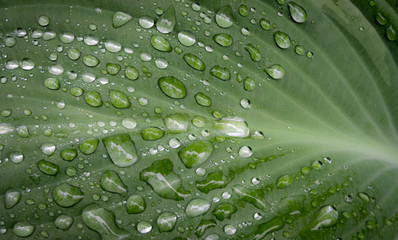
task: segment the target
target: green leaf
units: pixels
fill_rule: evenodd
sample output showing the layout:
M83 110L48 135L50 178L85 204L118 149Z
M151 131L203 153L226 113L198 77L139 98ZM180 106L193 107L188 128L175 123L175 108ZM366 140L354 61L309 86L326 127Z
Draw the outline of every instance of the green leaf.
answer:
M396 203L398 196L398 85L397 2L392 0L366 1L295 0L211 1L143 1L131 0L66 2L57 0L19 1L0 1L0 158L0 239L231 239L394 239L398 234L398 211Z

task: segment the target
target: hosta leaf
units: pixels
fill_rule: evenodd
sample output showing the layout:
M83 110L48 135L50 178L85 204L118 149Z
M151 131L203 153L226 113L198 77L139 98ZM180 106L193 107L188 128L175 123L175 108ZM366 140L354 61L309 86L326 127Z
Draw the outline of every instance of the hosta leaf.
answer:
M295 0L211 1L138 1L134 0L96 1L21 1L0 1L0 184L0 239L340 239L395 239L398 235L398 179L398 48L396 35L398 23L397 4L394 0L366 1Z

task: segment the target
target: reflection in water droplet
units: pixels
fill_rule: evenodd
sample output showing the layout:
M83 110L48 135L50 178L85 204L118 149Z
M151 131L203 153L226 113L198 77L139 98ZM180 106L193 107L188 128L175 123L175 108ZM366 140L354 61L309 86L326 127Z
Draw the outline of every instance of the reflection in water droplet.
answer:
M233 22L232 14L232 10L231 6L227 5L229 6L225 6L218 10L218 11L216 14L216 23L222 28L227 28L232 26Z
M158 20L156 23L156 27L159 32L161 33L165 33L165 34L169 33L173 30L176 23L175 11L174 6L170 6L163 14Z

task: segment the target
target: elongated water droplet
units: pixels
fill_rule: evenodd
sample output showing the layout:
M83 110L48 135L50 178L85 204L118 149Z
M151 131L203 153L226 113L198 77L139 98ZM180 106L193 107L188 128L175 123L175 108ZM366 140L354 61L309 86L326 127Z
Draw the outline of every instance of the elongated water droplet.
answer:
M233 188L234 192L244 201L248 202L252 204L259 209L265 211L269 208L267 203L265 202L264 198L265 194L263 190L261 189L257 189L251 190L247 189L241 185L234 185Z
M12 189L10 189L6 191L5 196L5 208L8 209L12 208L13 207L18 204L21 198L21 193L19 191Z
M38 169L43 173L48 175L55 176L59 171L59 166L55 164L45 160L40 160L37 164Z
M271 23L266 19L262 18L260 21L260 25L262 29L266 30L270 30L272 27Z
M199 141L191 144L180 150L178 154L181 160L187 168L191 168L195 166L199 165L204 162L209 158L213 151L213 145L208 141Z
M227 5L229 6L225 6L218 10L216 14L216 23L222 28L227 28L232 26L233 22L232 14L232 10L231 6Z
M13 227L13 233L18 237L27 237L31 235L34 231L35 230L35 226L34 225L27 222L17 222Z
M86 103L94 107L98 107L102 106L103 103L102 100L100 93L96 91L90 91L86 93L85 98Z
M192 199L188 204L185 211L187 216L192 218L195 217L202 215L204 215L209 210L211 206L211 202L207 200L203 199Z
M379 12L378 12L376 16L376 20L379 25L383 26L387 24L387 19L383 13Z
M102 140L107 151L112 161L116 166L121 167L127 167L131 166L138 160L138 156L135 147L135 143L133 142L128 134L122 134L114 136L110 136L103 139Z
M258 49L251 44L247 44L245 47L245 50L249 53L252 60L256 62L260 61L262 57L260 52L259 49Z
M266 236L271 233L278 230L282 229L284 225L283 219L279 217L277 217L269 221L258 226L257 229L254 234L255 234L254 238L252 239L258 240L265 239Z
M306 228L307 229L314 231L314 230L318 230L319 228L330 227L337 223L338 219L338 212L331 206L326 206L322 208L321 208L317 214L314 219Z
M30 137L29 131L27 127L24 125L20 126L18 126L16 130L17 130L18 135L23 138L27 138Z
M131 104L128 98L123 92L115 90L110 90L110 100L113 106L120 109L127 108L128 108L132 105Z
M236 212L237 212L238 208L235 206L228 203L221 203L221 204L217 206L218 207L214 209L212 213L219 221L223 221L226 218L230 219L232 215Z
M197 227L195 231L195 235L199 237L200 237L204 234L207 229L212 228L217 226L216 220L212 219L202 219L198 226ZM205 238L208 239L208 238L209 237Z
M210 69L210 74L220 79L221 80L225 81L230 80L231 76L231 74L228 68L224 68L218 65L215 65L214 67Z
M158 35L152 35L151 39L151 43L153 47L157 50L164 52L168 52L172 51L171 45L170 44L168 40L162 36Z
M188 47L194 45L196 42L196 38L194 34L192 32L188 31L182 31L178 33L178 39L181 44Z
M250 131L246 122L244 119L237 117L230 116L226 116L220 120L215 121L214 124L214 128L221 132L223 134L232 137L245 137L249 136Z
M56 187L53 191L53 197L55 201L59 206L64 207L70 207L77 204L78 203L84 198L84 194L79 187L74 186L66 183L62 183L62 184Z
M240 4L239 10L239 14L244 17L246 17L248 14L248 10L247 5L242 4L241 6Z
M118 28L122 26L127 23L127 22L131 20L132 17L128 14L120 11L118 11L114 13L113 18L113 26L114 28Z
M221 171L216 171L218 172L213 172L208 174L207 178L201 181L197 181L196 184L197 189L202 192L206 193L206 194L215 189L219 188L223 188L230 182L231 178L230 176L224 176L223 172Z
M158 83L158 84L160 88L164 94L171 98L179 99L183 98L187 95L187 91L185 86L183 82L173 76L169 76L167 77L163 77L159 78Z
M213 40L218 44L221 46L226 47L232 45L233 41L232 36L226 33L221 33L213 36Z
M159 139L164 136L164 131L159 128L155 127L150 127L148 128L144 128L146 129L142 130L141 135L143 139L149 141L153 141Z
M205 69L205 65L203 61L198 57L190 53L183 55L183 58L188 65L193 68L200 71L204 71Z
M205 93L200 92L196 94L195 95L195 99L198 104L202 106L209 107L211 106L212 102L211 98L204 94Z
M57 228L65 231L69 229L72 225L74 221L74 220L71 216L65 215L61 215L57 217L55 221L55 225Z
M190 192L185 190L182 186L182 182L179 176L173 172L173 163L168 159L164 159L155 162L149 167L145 169L140 172L140 180L145 182L149 184L158 195L164 198L169 199L173 199L177 201L182 200L187 197L190 196Z
M387 39L391 41L395 41L396 39L396 33L397 31L395 27L391 25L387 27L386 32Z
M276 184L277 188L281 189L286 187L291 184L292 184L293 180L293 178L289 175L284 175L282 176L278 179Z
M126 202L126 209L129 215L130 214L137 214L142 212L145 211L146 207L146 203L144 199L141 195L130 195Z
M177 220L177 216L173 213L169 212L165 212L161 214L160 214L157 220L157 225L160 233L161 232L171 232L174 228Z
M83 209L82 215L82 219L86 226L90 229L100 234L101 235L101 239L106 240L118 240L129 239L129 235L127 231L118 227L115 222L115 214L112 212L96 204L91 204Z
M98 146L99 142L100 141L96 138L91 138L83 141L79 146L80 151L84 154L87 155L91 154L95 152Z
M307 17L307 14L304 8L298 4L292 1L288 3L288 6L291 18L296 22L298 23L302 23L306 21Z
M108 170L103 173L103 174L100 181L101 188L109 192L121 194L123 194L127 193L127 187L120 178L120 177L115 171L111 170Z
M176 23L175 11L174 6L170 6L163 14L158 20L156 23L156 27L159 32L164 33L166 34L171 32L173 30Z
M271 66L265 69L265 70L268 74L268 75L274 79L279 79L283 78L285 74L285 70L284 69L281 65L277 64L275 64Z
M280 48L285 49L289 48L291 45L291 41L289 36L285 33L278 31L274 33L274 39L276 43Z

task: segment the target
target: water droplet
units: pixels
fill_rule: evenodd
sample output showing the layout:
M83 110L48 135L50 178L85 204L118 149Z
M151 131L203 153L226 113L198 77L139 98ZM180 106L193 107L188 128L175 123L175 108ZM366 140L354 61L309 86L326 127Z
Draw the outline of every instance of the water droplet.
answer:
M157 220L157 225L160 233L161 232L171 232L174 228L177 220L177 216L173 213L169 212L165 212L161 214L160 214Z
M55 149L56 151L56 146L54 144L50 143L46 143L42 145L41 148L42 152L46 155L51 156L53 153L54 155Z
M145 128L141 133L142 138L147 141L153 141L159 139L164 136L164 131L159 128L155 127L148 127L150 128Z
M60 35L60 39L62 43L68 44L74 41L75 37L75 35L71 32L66 32Z
M134 129L136 127L137 123L137 121L133 118L126 118L122 120L122 125L127 129Z
M383 26L387 24L387 19L383 13L379 12L378 12L376 16L376 20L379 25Z
M35 230L35 226L34 225L27 222L17 222L13 227L13 233L18 237L27 237L31 235L34 231Z
M247 124L245 120L241 118L237 117L227 116L219 120L215 121L214 124L214 128L218 130L222 133L228 136L233 137L245 137L249 136L249 129Z
M213 190L219 188L223 188L230 182L231 178L230 176L224 176L223 172L221 171L217 171L208 174L207 178L201 181L197 181L196 184L197 189L202 192L207 194L208 193Z
M230 219L233 214L238 211L237 207L228 203L222 203L216 207L213 211L212 213L219 221L223 221L226 218Z
M269 209L268 204L264 199L264 195L265 195L264 191L261 189L246 189L244 186L240 185L234 185L233 187L234 193L236 193L240 198L242 200L252 204L253 205L257 208L263 211L267 211Z
M176 114L168 115L168 116L164 118L164 122L167 128L170 132L171 133L175 134L183 132L186 132L188 128L188 115L184 114L180 114L178 113Z
M166 59L163 58L159 58L155 60L155 63L156 67L160 69L164 69L168 67L168 63Z
M13 125L4 123L0 123L0 135L7 134L12 132L16 129L15 128Z
M35 67L35 63L31 60L27 58L26 58L24 59L23 59L21 63L21 67L22 69L27 71L31 70Z
M190 196L190 192L185 190L182 186L182 182L179 176L173 172L173 163L168 159L164 159L154 162L149 168L143 169L140 173L140 180L145 182L149 184L158 195L164 198L169 199L173 199L177 201L182 200L187 197Z
M270 76L274 79L279 79L283 78L285 74L285 70L284 69L281 65L277 64L275 64L271 66L270 67L265 69L265 70L268 74Z
M234 225L228 224L224 226L224 231L226 235L234 235L236 233L237 229Z
M152 27L153 27L154 23L154 19L152 17L148 16L143 16L139 18L139 22L140 26L146 29L148 29Z
M99 42L99 41L98 37L92 35L88 35L84 37L83 41L86 45L91 46L97 45Z
M388 27L387 27L386 31L387 39L391 41L395 41L396 39L396 33L397 31L395 27L391 25Z
M242 4L241 6L240 4L239 11L240 15L244 17L246 17L248 14L248 10L247 5Z
M125 75L128 79L133 80L134 80L138 79L139 75L138 70L133 66L129 66L127 67L126 67L125 71Z
M130 195L126 202L126 209L129 214L137 214L142 212L145 211L146 207L146 203L144 199L141 195Z
M304 8L298 4L292 1L288 3L288 6L291 18L296 22L298 23L302 23L306 21L307 17L307 14Z
M158 35L152 35L151 39L151 43L154 48L160 51L165 52L171 52L172 50L171 46L168 40L162 36Z
M289 36L285 33L278 31L274 33L274 39L276 43L280 48L285 49L289 48L291 45L291 41Z
M256 212L253 216L254 219L257 220L261 220L262 219L262 215L260 213Z
M38 22L39 25L44 27L48 25L49 25L50 21L49 17L44 15L43 15L39 17Z
M195 166L199 165L206 161L209 158L213 151L213 146L210 142L206 141L199 141L191 144L180 150L178 154L181 160L187 168L191 168Z
M137 229L141 234L145 234L150 232L152 230L152 226L149 222L145 221L142 221L137 224Z
M125 230L118 227L115 222L115 214L112 212L96 204L91 204L83 209L82 215L82 219L86 226L90 229L97 232L101 235L101 239L111 240L112 239L128 239L128 232Z
M215 65L214 67L210 69L210 74L216 77L221 80L225 81L230 80L231 76L231 74L228 68L224 68L218 65Z
M207 200L198 198L200 199L194 199L189 202L185 210L187 217L191 217L191 218L203 215L209 210L211 206L211 202Z
M281 189L286 187L291 184L292 184L293 180L293 178L289 175L284 175L282 176L278 179L276 184L277 188Z
M269 221L258 226L255 232L255 235L253 239L257 240L264 239L269 234L275 231L282 229L284 225L282 218L278 217L276 217Z
M195 235L198 237L200 237L204 234L207 229L212 228L217 226L217 224L215 220L213 219L202 219L197 227L195 231ZM217 238L215 239L218 239L218 234L217 236L216 234ZM206 239L209 239L209 237L206 237Z
M59 171L59 166L55 164L45 160L40 160L37 164L38 169L43 173L48 175L55 176Z
M86 66L90 67L94 67L98 65L99 63L99 59L92 55L85 55L83 58L83 62Z
M84 154L87 155L91 154L95 152L98 146L99 142L100 141L96 138L91 138L83 141L79 146L80 151Z
M10 209L16 205L18 204L21 199L21 193L19 191L12 189L10 189L6 191L5 196L5 207L6 209Z
M314 219L314 220L305 228L313 231L314 230L318 230L319 228L330 227L337 223L338 219L338 212L331 206L326 206L322 208L321 208L317 214Z
M114 13L113 18L113 26L114 28L118 28L122 26L131 20L132 17L128 14L120 11L118 11Z
M196 38L194 34L192 32L188 31L182 31L178 33L178 39L181 44L188 47L194 45L196 42Z
M106 50L110 51L108 52L116 53L120 51L121 51L122 47L120 43L116 41L112 40L108 40L106 41L105 41L104 45Z
M110 100L113 106L120 109L127 108L128 108L132 105L131 104L128 98L123 92L115 90L110 90Z
M363 201L367 202L371 201L370 200L369 196L365 193L364 192L360 192L358 195Z
M173 76L166 76L168 77L163 77L159 78L158 83L158 84L160 88L164 94L171 98L179 99L183 98L187 95L187 91L185 86L183 82Z
M100 182L101 188L105 190L106 191L113 193L123 194L127 193L127 187L123 182L120 177L115 171L111 170L106 170L101 177Z
M205 93L200 92L196 94L195 95L195 99L198 104L202 106L209 107L211 106L212 102L211 98L204 94Z
M59 206L64 207L70 207L75 205L81 201L84 197L84 194L79 187L74 186L66 183L62 183L53 190L53 197L55 201Z
M12 152L9 157L11 161L12 162L17 164L21 163L24 159L24 155L20 152Z
M232 10L231 6L227 5L229 6L225 6L218 10L218 11L216 14L216 23L222 28L227 28L232 26L233 22L232 14Z
M174 6L170 6L163 14L158 20L156 23L156 27L159 32L164 33L166 34L171 32L173 30L176 23L175 11Z
M65 231L69 229L72 225L74 221L75 220L71 217L67 215L61 215L57 217L55 221L55 225L57 228Z
M173 138L169 140L169 146L174 149L179 148L181 144L179 140L175 138Z
M101 97L100 93L96 91L90 91L86 93L85 98L86 103L94 107L98 107L102 106L103 103Z
M58 64L54 64L56 65L52 65L49 69L50 70L48 70L50 74L55 75L57 76L62 74L64 72L64 68L60 65Z
M135 147L135 143L133 142L128 134L122 134L114 136L110 136L103 139L102 140L107 151L112 161L116 166L121 167L127 167L131 166L138 160L138 156ZM137 123L133 118L127 119L123 119L124 125L128 124L130 130L132 126ZM128 120L128 123L124 122Z
M252 60L256 62L260 61L262 57L260 52L259 49L258 49L251 44L247 44L245 47L245 50L249 53Z
M68 54L67 52L69 58L74 61L80 58L81 54L81 53L78 49L72 48L69 51L68 49Z
M193 68L200 71L204 71L205 69L205 65L203 61L198 57L190 53L183 55L183 58L188 65Z
M13 37L6 37L4 40L4 44L8 47L13 47L16 43L16 39Z
M218 44L221 46L226 47L232 45L233 41L232 36L226 33L221 33L213 36L213 40Z

